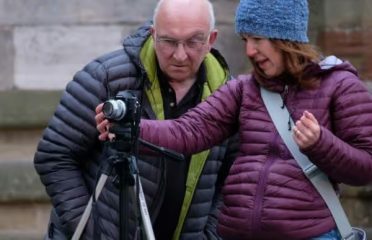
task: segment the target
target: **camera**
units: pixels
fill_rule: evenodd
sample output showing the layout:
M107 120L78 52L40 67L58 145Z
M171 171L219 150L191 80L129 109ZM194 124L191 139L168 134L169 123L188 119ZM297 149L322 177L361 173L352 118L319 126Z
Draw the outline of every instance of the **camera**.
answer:
M104 102L102 111L104 115L107 119L115 122L124 123L132 122L136 120L137 114L139 110L139 104L138 99L134 92L128 90L124 91L120 91L115 97Z
M133 150L137 137L140 118L140 104L134 90L127 90L123 91L120 91L115 97L104 102L103 106L102 111L106 119L108 119L110 122L109 132L114 134L114 137L110 140L112 148L118 150L122 152L129 152Z

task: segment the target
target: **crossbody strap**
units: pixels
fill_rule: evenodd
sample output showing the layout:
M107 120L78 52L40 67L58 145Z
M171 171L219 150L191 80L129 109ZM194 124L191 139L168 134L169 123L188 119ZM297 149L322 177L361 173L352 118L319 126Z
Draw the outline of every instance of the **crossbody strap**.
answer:
M354 240L355 238L350 224L344 211L337 195L332 185L327 176L302 153L300 151L291 134L291 131L289 130L287 121L283 121L283 119L289 119L290 115L282 100L280 94L269 91L261 87L261 96L268 112L278 132L293 156L307 177L312 183L323 198L331 213L336 223L338 229L343 239L350 240ZM292 118L291 121L293 123Z

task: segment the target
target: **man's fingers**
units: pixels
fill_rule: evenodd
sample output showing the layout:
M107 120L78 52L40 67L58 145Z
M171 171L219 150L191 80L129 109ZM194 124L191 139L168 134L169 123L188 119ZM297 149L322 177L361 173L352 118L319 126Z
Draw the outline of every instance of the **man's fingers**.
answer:
M108 136L108 132L106 132L101 134L100 134L98 138L99 138L99 140L103 141L107 140Z
M97 130L101 133L107 132L108 131L107 127L108 128L109 123L107 119L103 120L100 124L97 124Z
M96 127L99 133L100 133L98 137L100 139L98 140L104 141L108 139L108 134L109 134L108 130L109 122L105 117L102 111L103 105L103 103L102 103L98 105L95 110L96 114L95 119L96 123Z
M99 114L98 114L95 116L95 120L97 125L101 123L104 119L104 115L101 113Z
M98 114L102 112L103 104L102 102L101 104L97 105L96 109L95 110L96 114Z

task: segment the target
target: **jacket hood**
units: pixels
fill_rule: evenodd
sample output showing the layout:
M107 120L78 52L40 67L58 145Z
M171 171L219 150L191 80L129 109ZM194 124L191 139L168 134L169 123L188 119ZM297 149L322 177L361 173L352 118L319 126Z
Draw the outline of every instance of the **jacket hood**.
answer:
M344 71L348 71L352 73L357 76L358 76L358 74L356 68L351 65L350 62L346 61L344 61L332 55L327 57L326 57L318 63L318 65L320 68L320 73L326 73L336 71L340 71L338 70Z
M150 30L152 25L152 21L147 21L146 23L139 28L132 34L124 39L122 43L124 51L125 51L131 60L137 66L141 66L140 57L140 52L142 47L148 38L151 34Z

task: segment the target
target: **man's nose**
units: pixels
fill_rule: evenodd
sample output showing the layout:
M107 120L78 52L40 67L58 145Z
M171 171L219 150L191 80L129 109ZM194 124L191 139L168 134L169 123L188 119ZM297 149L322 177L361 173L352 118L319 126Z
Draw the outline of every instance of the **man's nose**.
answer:
M173 55L176 60L181 61L185 60L187 58L187 54L184 43L180 42L177 45L177 46Z

